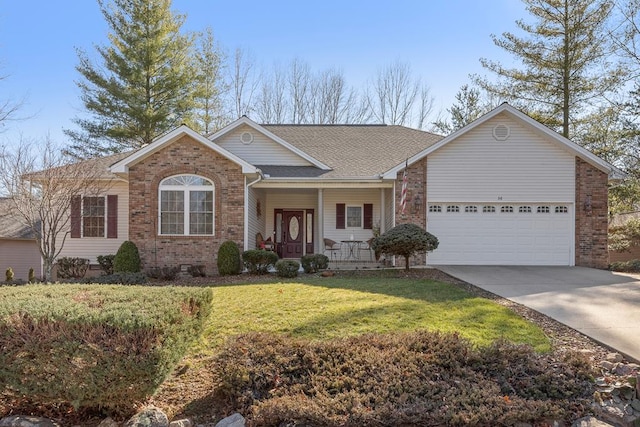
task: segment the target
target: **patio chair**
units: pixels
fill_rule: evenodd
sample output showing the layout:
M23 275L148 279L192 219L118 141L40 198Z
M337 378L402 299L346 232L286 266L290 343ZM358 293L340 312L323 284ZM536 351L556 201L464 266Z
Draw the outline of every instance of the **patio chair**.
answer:
M259 231L256 235L256 248L259 249L263 249L269 251L273 251L274 249L274 245L270 238L265 241L262 235Z
M340 243L337 242L333 240L326 238L324 238L324 243L325 247L324 252L330 252L330 257L329 255L330 260L339 260L341 257L341 248L342 250Z
M371 244L374 239L374 236L366 241L359 244L358 249L358 259L362 259L360 252L363 251L368 251L369 253L369 261L373 261L373 250L371 246Z

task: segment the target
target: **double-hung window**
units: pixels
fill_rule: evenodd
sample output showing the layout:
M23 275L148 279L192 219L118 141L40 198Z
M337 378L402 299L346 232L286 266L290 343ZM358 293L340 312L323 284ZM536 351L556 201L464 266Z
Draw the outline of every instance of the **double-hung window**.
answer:
M167 178L160 183L159 190L159 207L160 225L159 230L161 235L214 235L214 185L210 180L196 175L180 175Z

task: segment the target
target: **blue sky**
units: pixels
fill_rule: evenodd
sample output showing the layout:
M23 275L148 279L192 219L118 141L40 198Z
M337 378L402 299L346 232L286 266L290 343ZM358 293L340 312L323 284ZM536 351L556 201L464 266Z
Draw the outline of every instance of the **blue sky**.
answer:
M493 44L490 35L516 30L515 19L528 18L520 0L405 0L383 1L337 0L311 1L263 1L173 0L173 10L187 15L185 30L201 30L210 25L221 45L229 51L241 47L252 52L258 64L287 63L296 57L308 62L314 72L330 67L342 69L349 84L360 88L381 67L398 60L411 64L413 72L429 85L435 100L436 113L450 106L459 87L467 82L470 73L484 74L478 59L484 57L509 63L513 60ZM75 83L78 75L74 68L77 62L76 48L82 48L94 57L94 44L106 44L108 29L95 0L0 0L0 75L8 76L0 84L0 100L25 98L25 104L20 113L26 120L8 123L0 137L0 144L11 144L19 137L38 139L48 134L59 144L65 144L62 128L73 128L72 118L83 111Z

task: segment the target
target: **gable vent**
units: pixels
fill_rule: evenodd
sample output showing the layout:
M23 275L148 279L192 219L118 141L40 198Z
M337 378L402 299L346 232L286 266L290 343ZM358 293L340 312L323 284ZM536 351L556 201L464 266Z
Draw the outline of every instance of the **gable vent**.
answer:
M240 135L240 139L243 144L250 144L252 143L254 138L252 133L248 132L244 132Z
M503 124L497 124L493 129L493 135L496 140L500 141L504 141L508 139L510 135L510 128L507 126Z

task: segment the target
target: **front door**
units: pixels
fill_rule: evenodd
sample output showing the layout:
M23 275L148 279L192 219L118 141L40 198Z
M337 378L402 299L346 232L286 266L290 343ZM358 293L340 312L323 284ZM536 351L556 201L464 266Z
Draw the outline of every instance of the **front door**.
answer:
M282 241L282 258L301 258L303 255L304 230L303 223L303 211L284 211L283 214Z

